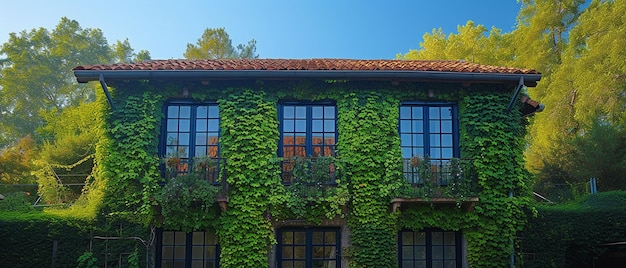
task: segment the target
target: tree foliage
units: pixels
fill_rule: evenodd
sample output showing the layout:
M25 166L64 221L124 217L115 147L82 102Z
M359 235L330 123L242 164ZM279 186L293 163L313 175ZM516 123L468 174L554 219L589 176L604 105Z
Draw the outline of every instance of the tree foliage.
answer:
M47 118L60 115L63 109L93 101L95 97L93 85L76 83L72 71L75 66L90 64L139 61L150 59L149 52L143 50L136 54L127 40L109 46L101 30L81 27L77 21L63 17L54 29L50 30L43 28L33 29L29 31L24 30L19 33L10 33L8 42L0 45L0 113L3 117L0 121L0 149L27 135L32 135L37 142L49 137L40 137L37 129L43 127Z
M19 141L16 145L8 148L0 152L0 180L4 183L34 183L34 178L30 173L34 166L32 161L37 158L38 152L35 142L29 135L19 140Z
M187 44L187 48L183 56L188 59L211 59L234 58L258 58L258 54L256 54L256 42L253 38L246 44L240 44L235 47L232 43L230 37L224 28L206 28L202 35L197 41L195 45L190 43Z
M617 169L623 162L618 161L620 155L611 156L616 160L601 166L606 170L595 169L592 176L588 171L595 161L583 155L594 155L598 152L621 151L623 146L616 140L611 141L614 148L586 146L590 144L606 145L607 140L594 140L605 138L604 134L621 139L625 138L623 130L626 116L626 41L626 2L616 1L555 0L522 0L516 29L506 34L496 27L490 30L471 21L457 29L457 33L444 34L441 28L425 34L419 48L397 56L402 59L439 59L462 60L484 64L511 66L536 69L542 73L542 79L537 87L527 89L531 96L547 106L546 111L535 115L528 136L529 145L526 151L527 168L537 174L541 180L562 183L581 183L588 176L599 177L599 181L618 179L612 175L608 178L600 178L601 174ZM602 136L593 136L597 131L603 131ZM626 180L623 176L618 180Z

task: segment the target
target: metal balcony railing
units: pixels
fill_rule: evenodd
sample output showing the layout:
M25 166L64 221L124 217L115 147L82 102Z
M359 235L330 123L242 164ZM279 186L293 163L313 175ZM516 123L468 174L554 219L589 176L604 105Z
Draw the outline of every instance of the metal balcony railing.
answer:
M401 190L399 195L406 197L463 197L476 196L477 176L474 167L472 159L460 159L456 158L450 159L407 158L403 160L403 176L407 184Z
M201 157L199 158L194 158L190 159L186 158L167 158L165 161L165 178L168 179L184 175L195 174L200 178L206 180L214 186L218 188L218 197L225 197L228 189L226 166L226 158Z
M333 157L296 157L294 158L285 159L280 162L281 168L281 180L284 185L290 185L296 183L310 185L325 185L332 186L336 185L337 176L336 159Z

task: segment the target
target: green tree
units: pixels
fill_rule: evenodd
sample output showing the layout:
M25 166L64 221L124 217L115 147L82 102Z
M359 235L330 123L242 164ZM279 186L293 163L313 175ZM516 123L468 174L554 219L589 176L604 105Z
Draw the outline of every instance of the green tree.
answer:
M33 161L38 156L38 152L35 141L29 136L27 136L19 140L17 144L4 150L0 151L0 180L3 183L8 183L12 184L17 183L35 183L35 178L30 173L34 166Z
M9 41L0 47L0 56L6 56L0 62L0 113L2 117L0 124L0 148L5 146L29 134L35 134L36 129L43 126L44 121L40 114L53 111L60 112L64 107L76 105L94 100L94 92L91 85L76 83L72 73L72 68L79 65L111 62L110 49L101 31L97 29L82 29L76 21L66 18L62 18L58 25L52 31L42 28L10 34Z
M117 41L112 47L112 52L114 56L115 61L121 63L131 63L144 61L152 59L149 52L145 50L142 50L135 54L135 52L127 38L123 41Z
M503 34L500 29L493 27L489 31L484 25L477 25L472 21L468 21L466 24L457 28L458 33L450 33L447 37L443 32L441 28L435 29L430 33L426 33L423 37L424 41L420 43L420 49L412 49L404 55L398 53L397 58L403 59L414 60L418 59L425 60L461 60L483 64L498 65L508 65L514 58L512 53L510 41L510 35Z
M188 59L211 59L234 58L258 58L258 54L256 54L256 41L253 39L249 41L246 45L240 44L236 47L232 45L232 41L224 28L207 28L203 33L201 38L198 39L195 45L190 43L187 44L187 48L183 56Z
M579 157L593 155L606 149L606 142L601 140L603 135L591 135L599 130L598 122L603 122L617 131L613 137L624 137L624 133L618 130L624 128L626 113L626 53L626 20L623 15L626 11L626 3L622 1L593 1L577 18L568 34L569 39L562 49L559 62L548 68L550 72L535 90L535 94L542 96L541 100L549 109L535 117L535 121L531 129L530 146L526 152L529 169L542 173L541 178L548 179L556 169L565 175L565 180L581 183L590 176L599 177L603 170L594 175L588 172L590 165L597 165L591 157ZM618 166L624 163L612 159L608 164ZM586 144L596 144L597 146L581 146ZM611 150L619 151L620 147Z

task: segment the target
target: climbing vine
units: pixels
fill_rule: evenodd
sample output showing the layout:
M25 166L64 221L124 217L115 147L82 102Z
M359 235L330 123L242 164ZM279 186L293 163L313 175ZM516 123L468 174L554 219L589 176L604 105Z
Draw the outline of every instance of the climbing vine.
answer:
M468 261L472 267L505 267L512 248L512 238L523 226L529 202L528 181L522 162L524 123L517 112L504 113L510 96L500 88L482 85L478 88L461 88L454 85L420 84L392 86L387 83L371 83L336 81L302 82L242 82L236 85L217 82L207 86L172 85L160 86L142 82L124 85L124 90L114 92L115 107L107 116L110 128L95 157L102 166L100 177L109 179L107 196L108 212L148 224L158 223L158 207L178 199L165 199L164 193L181 194L176 187L160 189L159 182L164 183L160 169L161 162L157 151L163 105L168 98L189 98L181 91L191 89L192 100L217 100L221 119L221 156L227 160L226 179L229 186L227 208L220 212L214 204L198 204L195 199L212 200L210 188L201 192L202 197L186 196L184 206L199 213L186 218L169 217L172 221L162 226L187 230L215 229L219 237L221 249L220 267L267 267L270 248L275 242L273 224L286 219L305 219L308 224L317 224L322 219L346 216L350 234L350 247L343 252L352 267L395 267L397 263L397 231L402 228L417 230L431 227L462 232L468 244ZM474 159L473 164L478 176L478 196L480 200L472 213L456 207L405 206L398 212L390 211L390 202L398 194L403 182L398 119L400 101L447 101L459 104L459 114L461 157ZM328 100L336 102L338 134L336 168L340 175L337 179L337 187L327 193L314 180L286 187L281 184L280 161L277 157L279 134L277 104L284 99L309 101ZM160 211L167 218L167 210Z
M352 267L394 267L396 262L396 214L389 213L389 204L393 195L401 185L400 141L397 133L398 101L392 98L387 97L380 93L373 92L350 92L345 94L337 104L339 113L338 124L339 138L338 149L347 164L346 175L349 179L351 196L351 209L348 224L351 230L351 243L350 254Z
M231 89L227 97L219 100L222 134L222 154L228 161L227 169L228 173L229 197L228 209L220 219L220 226L218 233L220 237L221 252L220 267L267 267L269 246L274 242L274 238L268 211L270 202L281 187L278 165L274 160L278 147L278 121L276 103L266 100L266 95L262 92L254 92L250 90L237 90Z

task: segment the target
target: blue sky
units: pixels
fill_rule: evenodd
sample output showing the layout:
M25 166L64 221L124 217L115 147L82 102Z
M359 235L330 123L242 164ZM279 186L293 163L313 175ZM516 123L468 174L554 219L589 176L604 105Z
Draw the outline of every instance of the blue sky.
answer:
M177 1L119 0L96 1L42 0L2 0L0 8L4 11L0 17L0 43L5 43L10 33L42 27L52 30L63 16L78 21L83 28L100 28L110 44L128 38L135 51L149 50L153 59L181 58L187 43L195 43L205 29L224 27L235 44L244 43L253 38L257 40L257 52L261 58L291 58L296 59L319 58L392 59L399 53L418 48L423 35L435 28L442 28L445 33L456 32L457 27L471 20L488 28L495 26L506 32L513 31L520 5L516 0L414 0L398 1L394 0L378 1L373 0L351 1L336 0L296 1L267 0L263 1L219 1L209 0L199 1L181 0Z

